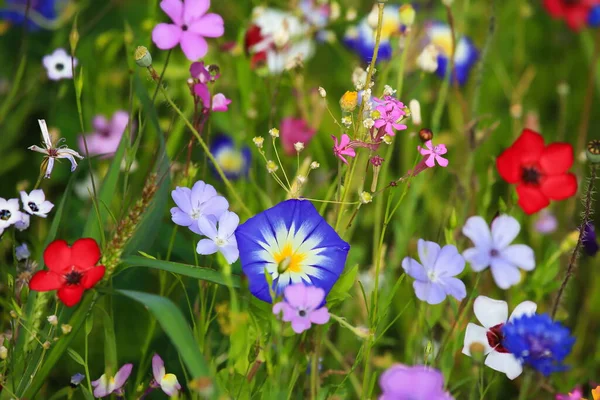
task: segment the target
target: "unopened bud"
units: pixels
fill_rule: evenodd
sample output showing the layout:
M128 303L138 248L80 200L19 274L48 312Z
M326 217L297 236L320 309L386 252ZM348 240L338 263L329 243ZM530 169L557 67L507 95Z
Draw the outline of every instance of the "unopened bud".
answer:
M320 167L320 164L318 162L314 161L310 164L310 168L313 170L316 169Z
M72 330L72 326L67 324L62 324L61 327L62 332L64 335L69 334Z
M1 360L5 360L8 356L8 349L4 346L0 346L0 358Z
M594 139L588 143L586 150L586 156L589 162L593 164L596 164L600 163L600 140Z
M413 124L418 125L422 124L421 114L421 110L419 101L415 99L414 99L409 102L410 115L411 114Z
M470 345L469 350L473 359L479 362L482 361L485 354L485 347L482 343L478 342L475 342Z
M325 98L327 93L326 92L324 88L323 87L319 87L318 90L321 97Z
M421 140L421 141L426 142L433 139L433 133L430 129L426 128L424 128L419 131L419 136Z
M46 350L48 350L51 346L51 342L49 341L45 341L42 345L42 347Z
M146 47L142 46L138 46L135 51L135 61L138 66L146 68L151 66L152 64L152 57L150 53Z
M371 203L373 198L371 193L364 191L360 194L360 201L362 204L366 204Z
M53 326L56 326L58 323L58 319L56 315L51 315L47 317L47 321Z

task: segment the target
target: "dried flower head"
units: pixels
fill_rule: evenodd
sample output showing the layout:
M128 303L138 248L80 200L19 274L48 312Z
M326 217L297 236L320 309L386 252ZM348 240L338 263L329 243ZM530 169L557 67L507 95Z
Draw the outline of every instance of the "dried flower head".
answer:
M152 57L150 53L146 47L142 46L138 46L135 51L134 58L135 56L135 61L138 66L146 68L151 66L152 64Z

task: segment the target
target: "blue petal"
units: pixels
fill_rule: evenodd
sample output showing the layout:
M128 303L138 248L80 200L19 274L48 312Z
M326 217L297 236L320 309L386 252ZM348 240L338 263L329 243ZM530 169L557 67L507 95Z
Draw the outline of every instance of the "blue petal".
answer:
M246 146L242 150L238 150L232 138L223 134L221 134L216 136L210 146L211 154L218 160L221 152L226 151L230 151L240 157L241 161L239 169L235 171L227 170L223 171L227 179L234 180L247 176L251 165L251 153L250 148ZM220 179L220 177L213 165L211 163L211 168L215 177Z
M53 20L57 18L56 7L56 0L42 0L33 6L33 10L48 20ZM22 12L6 9L0 9L0 19L9 21L20 26L25 20L25 14ZM13 5L26 6L27 2L26 0L7 0L5 4L10 6ZM27 28L31 31L36 31L40 29L40 27L30 19L27 22Z

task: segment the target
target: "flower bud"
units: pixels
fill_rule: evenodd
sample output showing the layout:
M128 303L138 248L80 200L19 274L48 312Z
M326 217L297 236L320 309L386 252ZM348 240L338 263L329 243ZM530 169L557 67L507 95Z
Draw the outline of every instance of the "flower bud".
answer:
M269 130L269 134L274 138L278 138L279 136L279 130L277 128L273 128Z
M411 114L413 124L418 125L422 124L421 114L421 110L419 101L415 99L412 99L409 103L410 114Z
M483 360L485 353L485 347L482 343L476 342L475 342L470 345L469 350L473 359L479 362Z
M301 152L304 148L304 143L302 142L296 142L295 144L294 142L294 147L297 153Z
M589 162L593 164L597 164L600 163L600 140L594 139L588 143L586 151L586 156Z
M366 118L363 122L364 127L368 129L371 129L373 127L375 122L374 121L372 118Z
M356 108L358 101L358 93L355 91L347 91L342 97L340 100L340 105L343 111L347 112L351 112Z
M422 141L425 142L432 140L433 136L433 132L429 129L428 128L424 128L419 131L419 136Z
M254 136L253 141L257 148L261 149L263 147L264 139L263 137L255 137Z
M320 164L318 162L314 161L310 164L310 168L313 170L316 169L320 167Z
M47 317L47 321L53 326L56 326L58 323L58 319L56 315L51 315Z
M318 90L321 97L325 98L326 96L326 92L324 88L323 87L319 87Z
M62 324L61 327L62 332L64 335L69 334L72 330L72 326L67 324Z
M363 204L367 204L371 202L373 198L371 193L364 191L360 194L360 202Z
M0 358L1 360L5 360L8 356L8 349L4 346L0 346Z
M46 350L48 350L51 346L51 342L49 341L45 341L42 345L42 347Z
M138 46L135 51L135 61L138 66L146 68L151 66L152 64L152 57L150 53L146 47L142 46Z

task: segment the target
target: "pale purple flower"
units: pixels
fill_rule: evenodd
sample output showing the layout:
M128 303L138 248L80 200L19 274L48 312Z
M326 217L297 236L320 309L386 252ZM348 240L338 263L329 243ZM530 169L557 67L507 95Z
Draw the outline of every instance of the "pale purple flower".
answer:
M436 162L442 167L447 167L449 161L441 156L447 153L447 150L444 144L433 146L432 141L428 140L425 144L426 148L418 147L418 151L424 156L428 156L424 163L430 168L434 167Z
M20 192L21 199L23 206L23 210L29 214L38 216L46 219L48 213L54 208L54 204L50 202L45 199L45 195L42 189L37 189L32 191L28 194L24 191Z
M558 222L557 219L552 212L547 209L543 209L540 213L534 224L536 231L543 234L549 234L555 232L558 226Z
M425 301L430 304L439 304L449 295L460 301L466 297L466 288L463 282L454 276L460 274L464 269L465 265L465 261L454 245L447 245L442 248L436 243L419 239L418 244L418 252L421 263L410 257L405 257L402 262L402 267L407 274L415 279L413 285L416 295L420 300Z
M77 164L75 158L84 159L81 155L75 151L70 149L66 146L62 146L58 147L58 145L63 138L53 145L45 120L38 120L42 134L43 142L43 148L36 145L30 146L28 149L45 155L46 170L45 174L45 178L50 178L54 165L56 159L68 159L71 164L71 172L75 171Z
M198 225L198 221L203 215L215 221L229 208L229 203L224 197L217 195L216 189L212 186L202 181L197 181L191 189L184 187L177 187L172 192L172 197L177 206L171 209L172 221L178 225L188 227L193 232L197 234L203 234Z
M15 222L14 226L17 230L22 231L23 231L29 228L30 224L30 215L26 213L20 211L20 215L19 220Z
M129 122L129 113L121 110L114 113L110 121L102 115L97 115L93 120L92 124L95 132L86 135L84 144L84 135L79 135L78 140L79 148L81 152L85 152L87 143L87 150L89 155L98 155L111 156L116 152L120 144L123 135Z
M152 33L152 39L159 49L164 50L172 49L179 44L184 54L189 60L194 61L205 56L208 50L208 45L204 37L209 37L214 38L222 36L224 32L224 21L220 15L212 13L206 13L210 6L210 0L186 0L183 2L180 0L162 0L160 4L161 9L171 18L173 24L161 23L156 26Z
M92 382L91 383L94 388L93 394L95 398L100 398L108 396L114 393L122 397L124 393L123 385L124 386L131 373L134 364L126 364L120 368L114 377L110 377L105 374L102 375L99 379Z
M350 147L350 137L346 134L342 134L339 142L335 136L331 136L334 141L334 145L333 149L334 155L340 159L340 160L346 164L349 164L344 156L352 157L356 156L355 150Z
M380 105L376 107L376 111L379 112L379 118L375 119L374 127L378 129L384 127L386 133L391 136L395 135L394 129L397 130L403 130L407 129L407 126L398 122L406 113L395 103L390 101L384 105Z
M181 386L176 376L170 373L168 375L166 372L163 360L158 354L154 354L152 361L152 367L154 380L151 385L154 387L160 387L163 392L169 396L173 396L177 394L180 389L181 391Z
M214 219L201 216L198 222L198 226L203 235L207 236L207 239L201 239L198 244L196 250L198 254L205 255L215 254L218 250L225 258L229 264L233 264L239 257L239 252L235 232L239 224L239 219L238 215L230 211L224 211L215 224Z
M78 65L78 61L76 58L72 58L64 49L60 48L55 50L52 54L43 57L43 64L47 71L48 77L50 80L73 79L73 67Z
M218 112L223 112L228 111L228 105L233 101L227 98L226 98L224 94L220 93L217 94L212 97L212 110Z
M535 268L535 258L533 250L528 246L520 244L511 245L512 241L516 238L520 230L520 224L516 219L508 215L501 215L494 219L491 225L491 229L483 218L479 216L474 216L469 218L462 230L463 234L472 240L476 247L467 249L463 253L464 258L470 263L473 270L479 272L490 266L495 283L503 290L519 283L521 279L519 268L529 272Z
M18 199L11 199L7 200L0 197L0 229L5 229L19 221L21 218L21 213L19 209L20 208Z
M329 321L330 317L327 307L321 305L325 299L325 291L321 288L313 286L307 286L301 282L285 287L284 292L284 301L278 303L273 306L273 313L276 315L283 313L283 321L291 323L292 328L295 333L299 334L309 329L313 323L320 325L325 324Z
M31 254L26 243L22 243L22 244L16 247L15 250L16 257L18 261L21 261L26 259L30 257L32 255Z
M400 364L394 364L383 373L379 380L379 384L382 390L379 400L453 400L453 398L448 392L444 390L444 378L442 374L439 370L427 366L417 365L412 367Z

